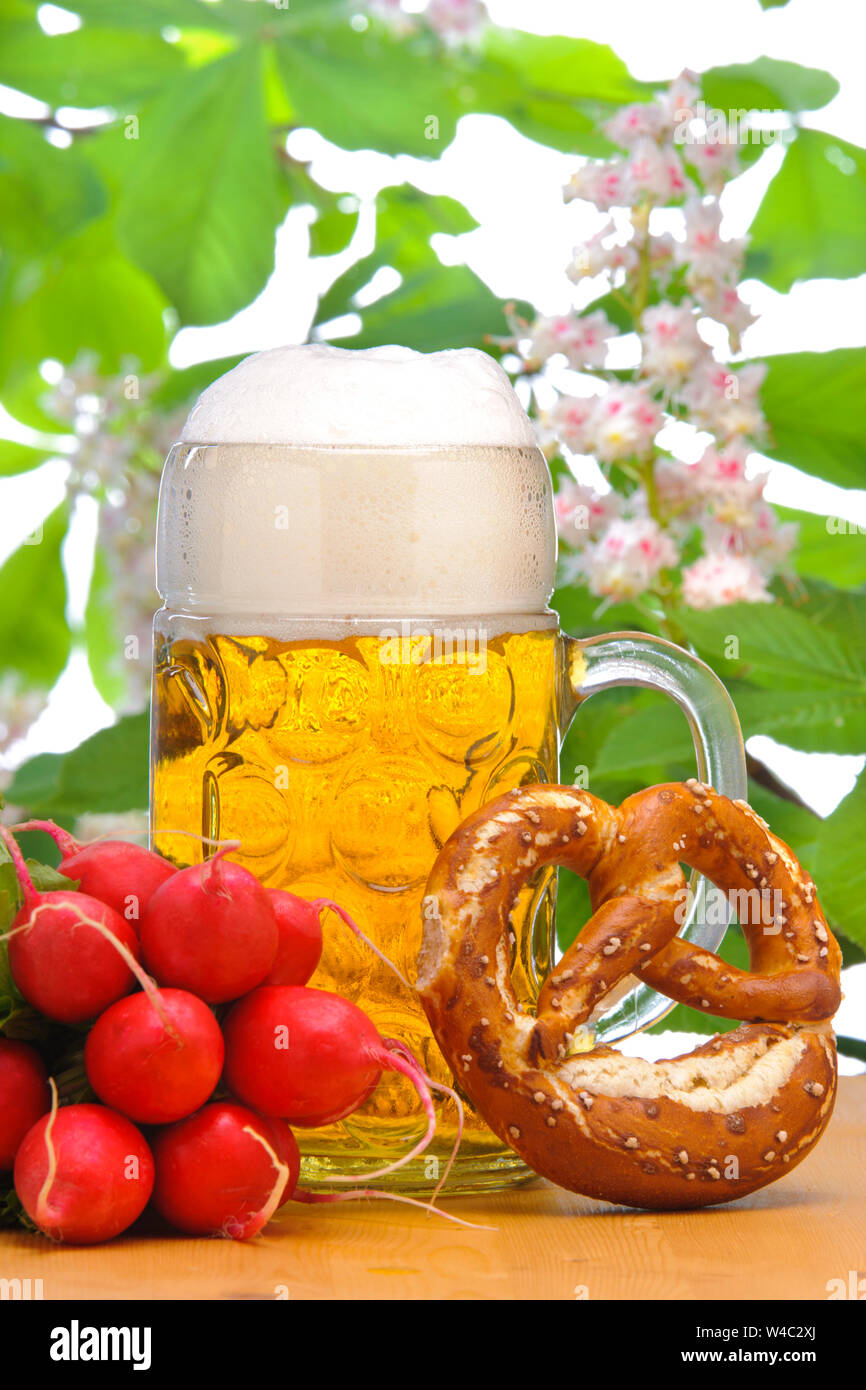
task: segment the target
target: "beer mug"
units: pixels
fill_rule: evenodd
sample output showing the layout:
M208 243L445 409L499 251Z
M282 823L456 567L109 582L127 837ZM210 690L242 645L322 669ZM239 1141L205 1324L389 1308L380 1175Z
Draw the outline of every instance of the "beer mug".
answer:
M407 979L414 980L426 879L438 851L463 819L485 802L522 784L558 781L560 741L582 702L600 690L627 684L664 690L684 710L694 736L697 775L733 798L745 796L744 753L736 715L722 684L705 665L673 644L635 632L581 641L561 632L548 603L555 581L556 545L550 472L507 377L490 357L471 351L424 355L393 348L355 352L313 345L256 354L205 391L166 462L159 499L156 581L165 605L156 616L152 716L151 829L153 845L181 866L206 858L212 840L239 840L236 857L268 887L338 902ZM366 1011L382 1035L407 1044L435 1082L453 1084L414 993L333 913L325 914L323 960L310 985L338 991ZM362 1108L337 1125L299 1132L307 1186L327 1188L329 1173L363 1175L404 1154L425 1130L414 1091L403 1079L386 1076ZM514 990L529 1011L553 961L555 873L543 869L527 887L512 913ZM467 1106L465 1131L448 1190L490 1190L524 1179L529 1171ZM608 1042L647 1026L672 1006L633 980L595 1024L597 1038ZM431 1188L455 1140L456 1106L442 1101L435 1145L384 1183L408 1191ZM703 920L700 885L683 932L713 950L725 927Z

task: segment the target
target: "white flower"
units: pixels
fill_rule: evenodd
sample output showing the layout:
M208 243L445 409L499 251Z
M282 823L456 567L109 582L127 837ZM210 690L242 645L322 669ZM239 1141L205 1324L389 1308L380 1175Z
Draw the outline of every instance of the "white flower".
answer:
M690 186L683 170L680 157L672 147L661 147L648 137L637 141L628 160L627 172L630 195L627 201L631 205L646 197L657 203L665 204L685 194Z
M681 389L681 397L684 403L693 413L695 423L724 439L729 439L737 435L759 437L764 431L765 421L757 399L767 368L761 363L750 364L735 371L726 365L711 361L699 365Z
M722 215L718 202L692 198L685 205L685 241L677 243L676 256L679 263L687 266L687 276L690 287L697 287L706 282L709 293L719 284L729 284L738 277L746 245L745 239L722 239L720 229Z
M663 414L651 396L647 386L615 383L604 396L586 398L563 396L544 417L544 422L569 449L576 453L593 454L603 463L632 457L645 458L651 453L654 439L664 422Z
M633 456L646 457L651 453L654 439L664 422L662 412L644 385L613 384L604 397L596 398L596 408L592 422L593 451L602 462L612 462Z
M550 432L570 450L575 453L582 454L591 452L591 431L597 398L561 395L551 409L542 413L542 426Z
M613 273L622 269L626 275L637 268L639 257L634 245L603 244L606 239L616 232L613 223L609 222L600 232L574 249L573 259L566 272L569 278L576 283L585 277L592 277L607 271Z
M627 206L630 201L630 185L628 181L626 163L621 160L606 161L589 161L574 173L562 192L566 203L578 198L594 203L599 209L606 211L615 206Z
M700 91L697 74L685 68L682 73L670 84L667 90L660 98L663 125L666 129L675 130L692 120L696 114L697 104L700 98Z
M705 314L728 327L730 331L737 339L750 325L756 321L756 317L740 297L738 290L735 285L720 285L712 284L709 294L701 296L701 309Z
M772 597L765 588L764 577L752 559L746 556L733 553L713 553L702 557L683 571L683 599L687 606L697 609L709 609L739 602L772 602Z
M709 356L709 349L698 334L695 316L690 301L686 301L679 307L667 302L645 309L642 319L642 369L645 375L667 385L676 385L689 373L702 358Z
M650 586L663 569L677 564L677 553L672 541L653 520L647 518L626 520L620 518L613 521L587 557L586 571L589 588L593 594L621 600L636 597Z
M530 330L530 345L526 359L530 367L536 368L549 358L559 353L564 354L570 365L578 369L589 366L601 366L605 360L608 340L617 335L617 330L601 310L579 316L574 314L536 319Z
M603 127L604 132L613 143L625 148L630 148L642 137L656 138L661 134L664 123L664 114L661 106L657 102L633 103L619 109L615 114Z
M704 136L690 138L683 147L683 159L698 171L705 186L709 191L719 193L727 180L739 172L739 151L738 142L734 139L722 139L714 132L708 131Z
M612 520L620 514L623 503L622 497L613 491L601 495L593 489L570 479L559 487L554 500L554 507L557 529L561 538L572 546L582 546L588 541L596 541Z

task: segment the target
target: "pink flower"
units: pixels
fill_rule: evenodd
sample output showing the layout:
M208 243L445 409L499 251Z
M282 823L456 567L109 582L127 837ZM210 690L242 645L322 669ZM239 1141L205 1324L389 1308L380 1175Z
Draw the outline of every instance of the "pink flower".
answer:
M746 244L745 239L722 239L720 229L722 214L717 201L705 202L698 198L688 200L685 209L686 234L684 242L678 243L676 255L679 262L687 267L689 286L693 287L709 281L711 290L717 282L727 284L736 278L741 265Z
M668 385L676 385L689 373L702 358L709 356L709 349L698 334L695 315L688 300L680 306L665 302L644 311L642 322L642 369L645 375Z
M642 459L651 453L655 436L662 427L664 420L662 412L645 385L613 384L604 397L596 398L596 408L591 425L593 451L601 462L611 462L635 456Z
M669 86L668 91L661 96L660 103L664 127L675 130L694 118L700 95L697 73L685 68L682 73Z
M609 222L601 231L581 245L575 247L573 260L566 272L569 278L576 283L584 277L592 277L607 271L614 273L622 269L626 275L635 269L638 263L638 253L632 244L604 246L604 240L616 233L613 223Z
M566 481L560 487L554 499L554 509L558 533L562 540L573 546L580 546L597 539L615 517L620 514L623 499L614 491L601 495L593 489L573 481Z
M677 553L672 541L653 520L644 518L629 520L618 518L612 522L587 558L586 569L589 588L594 594L620 600L636 597L650 587L662 569L677 564Z
M542 415L542 423L572 452L582 454L590 452L592 447L591 423L593 419L597 398L561 395L551 409Z
M605 133L612 142L624 148L630 148L642 137L657 138L663 127L663 112L661 106L654 102L632 104L619 109L603 128Z
M764 577L752 559L743 555L727 553L713 553L702 557L683 571L683 599L687 606L697 609L709 609L739 602L772 602L772 596L766 591Z
M689 186L678 154L671 147L661 147L649 138L642 138L636 143L628 162L628 182L630 190L629 204L638 203L643 195L658 203L666 204L685 194Z
M715 193L720 192L727 180L739 172L739 147L736 139L728 137L727 131L722 132L710 127L701 135L689 135L683 147L683 159L698 171L706 188Z
M750 364L736 371L725 365L712 361L699 365L680 391L684 403L692 412L696 423L724 439L730 439L737 435L760 437L766 426L757 398L767 369L765 364L759 363Z
M599 209L606 211L615 206L627 206L630 200L625 163L620 160L608 161L589 161L576 171L565 187L563 196L566 203L578 198L594 203Z
M731 333L739 337L750 325L756 321L756 317L740 297L735 285L713 285L711 293L701 298L701 308L705 314L728 327Z
M560 353L565 355L570 365L578 369L588 366L601 366L605 360L608 340L616 335L617 331L601 310L579 316L572 314L553 317L539 317L530 328L530 345L526 361L531 367L540 365L549 358Z

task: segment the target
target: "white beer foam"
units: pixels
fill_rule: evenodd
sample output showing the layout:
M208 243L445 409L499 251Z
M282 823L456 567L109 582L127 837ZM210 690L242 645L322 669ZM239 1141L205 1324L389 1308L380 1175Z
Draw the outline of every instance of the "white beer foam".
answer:
M556 545L549 469L504 371L482 353L466 350L425 355L398 348L352 351L315 345L269 351L252 357L208 388L189 416L181 443L169 455L160 490L157 548L157 585L169 608L205 615L233 615L294 619L544 613L554 584Z
M473 348L425 354L394 345L355 351L321 343L271 349L253 354L207 388L193 408L182 430L183 443L274 443L302 445L358 444L367 446L478 445L533 445L534 432L505 372L492 357Z

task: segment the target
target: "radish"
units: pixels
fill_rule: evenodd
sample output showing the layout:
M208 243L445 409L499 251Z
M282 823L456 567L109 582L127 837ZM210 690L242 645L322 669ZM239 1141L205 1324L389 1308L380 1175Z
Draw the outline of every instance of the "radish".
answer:
M225 1235L246 1240L261 1230L280 1205L292 1197L298 1180L300 1161L298 1146L288 1126L278 1120L264 1118L234 1102L216 1102L156 1135L154 1142L156 1176L153 1196L156 1209L174 1227L190 1235Z
M12 1169L19 1146L27 1132L50 1108L50 1096L46 1070L41 1058L34 1048L23 1042L0 1037L0 1171Z
M138 958L138 942L133 928L109 906L88 895L71 889L37 893L15 840L6 828L0 825L0 834L12 858L24 900L9 930L9 965L15 984L28 1003L51 1020L66 1023L79 1023L91 1018L130 991L134 982L129 962Z
M317 905L284 890L267 890L276 916L279 935L276 957L264 981L268 985L305 985L315 971L322 953L322 932Z
M297 986L262 986L234 1005L223 1025L226 1048L225 1084L244 1103L266 1115L285 1119L289 1124L317 1128L348 1116L371 1095L385 1069L407 1075L418 1093L428 1121L426 1133L408 1154L390 1165L365 1175L366 1179L386 1175L423 1152L435 1133L435 1116L427 1078L411 1054L390 1050L366 1015L349 1000L327 991ZM336 1181L355 1181L354 1177L332 1179Z
M262 982L276 959L279 936L275 912L267 892L251 872L236 863L223 861L229 847L220 849L208 862L177 871L152 896L140 923L141 948L145 963L160 984L189 990L211 1004L226 1002L244 995Z
M192 993L174 989L155 990L148 980L143 993L136 993L111 1005L91 1028L85 1045L84 1060L89 1082L101 1101L140 1124L168 1124L190 1115L210 1098L218 1082L223 1067L224 1047L220 1027L208 1006Z
M133 843L117 840L106 840L83 845L64 829L51 821L33 820L15 826L16 831L42 830L53 838L61 851L60 873L78 882L81 891L110 906L127 921L138 921L155 890L178 870L173 865L156 853Z
M140 1131L124 1116L96 1104L69 1105L58 1110L55 1090L52 1110L29 1130L18 1150L14 1170L15 1190L29 1218L48 1236L68 1244L81 1245L107 1241L128 1228L143 1211L153 1189L154 1169L152 1154Z

